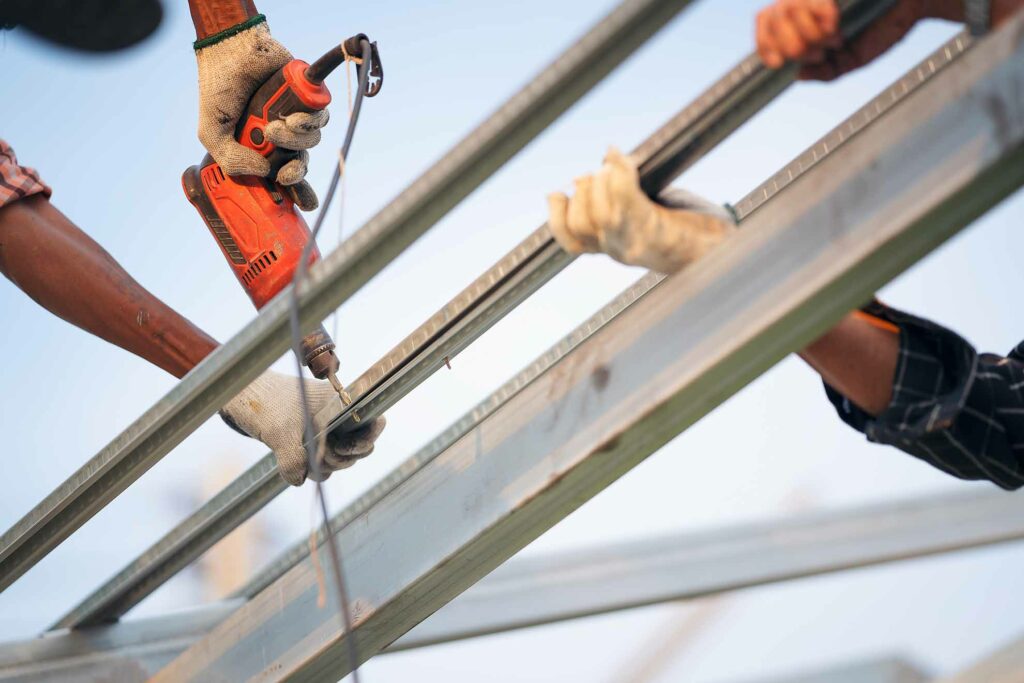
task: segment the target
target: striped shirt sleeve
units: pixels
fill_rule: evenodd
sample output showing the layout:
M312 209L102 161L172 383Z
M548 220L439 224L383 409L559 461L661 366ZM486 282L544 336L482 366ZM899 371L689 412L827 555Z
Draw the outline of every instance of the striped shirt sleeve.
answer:
M43 182L35 170L19 164L13 149L2 139L0 139L0 207L35 194L42 194L47 197L51 197L52 191L47 184Z

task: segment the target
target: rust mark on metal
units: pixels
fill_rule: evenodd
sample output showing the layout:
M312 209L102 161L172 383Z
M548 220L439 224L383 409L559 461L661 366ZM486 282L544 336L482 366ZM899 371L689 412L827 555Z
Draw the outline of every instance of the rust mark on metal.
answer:
M621 435L616 435L603 443L592 452L595 454L607 453L615 450L619 447L621 440Z
M999 94L991 93L984 97L983 105L992 122L995 135L1001 144L1005 145L1012 136L1012 123L1011 118L1007 110L1007 105Z

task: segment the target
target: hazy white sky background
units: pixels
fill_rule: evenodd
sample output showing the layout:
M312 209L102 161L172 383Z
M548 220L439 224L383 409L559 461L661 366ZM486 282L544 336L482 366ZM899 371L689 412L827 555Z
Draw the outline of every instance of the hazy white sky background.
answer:
M194 134L197 107L191 25L184 0L170 0L164 27L144 45L118 57L88 58L42 47L18 34L0 35L2 135L54 188L53 202L107 248L143 284L219 339L227 339L255 315L212 240L179 188L180 173L204 154ZM763 0L703 0L684 13L342 308L339 340L345 380L356 376L545 219L545 193L569 187L572 176L596 168L608 143L629 150L751 50L754 13ZM350 159L344 223L349 234L615 4L611 1L555 0L339 3L322 0L260 1L274 34L298 56L311 60L344 36L363 30L379 42L387 79L381 96L367 102ZM836 419L815 377L795 359L788 359L523 551L531 554L780 515L795 492L824 508L986 485L957 482L904 455L868 444ZM878 655L903 654L936 672L951 672L1024 630L1024 547L1017 544L738 592L724 613L659 681L730 681ZM1 435L0 527L7 528L174 385L166 374L51 317L6 281L0 284ZM207 470L240 469L264 454L262 445L239 437L214 418L68 541L0 596L0 639L27 637L41 630L191 511ZM643 273L597 257L583 258L392 410L374 457L329 482L331 505L339 509ZM672 607L656 607L374 659L364 669L366 681L605 681L652 642ZM953 325L982 349L1006 352L1024 333L1019 323L1021 198L1016 195L882 292L884 300ZM736 201L953 33L952 26L929 21L877 64L834 85L797 85L682 178L681 184L718 201ZM309 487L285 493L256 518L271 533L265 560L310 529L313 491ZM325 186L344 130L344 80L333 77L334 118L313 158L310 179L318 190ZM155 614L206 600L193 574L173 580L133 613ZM337 218L329 221L321 245L328 250L336 242Z

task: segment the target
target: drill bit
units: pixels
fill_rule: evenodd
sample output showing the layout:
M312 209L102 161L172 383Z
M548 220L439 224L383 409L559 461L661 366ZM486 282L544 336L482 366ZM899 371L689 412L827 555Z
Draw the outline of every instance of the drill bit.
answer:
M328 380L336 391L344 405L348 406L352 404L352 399L338 378L335 372L330 372L326 375Z

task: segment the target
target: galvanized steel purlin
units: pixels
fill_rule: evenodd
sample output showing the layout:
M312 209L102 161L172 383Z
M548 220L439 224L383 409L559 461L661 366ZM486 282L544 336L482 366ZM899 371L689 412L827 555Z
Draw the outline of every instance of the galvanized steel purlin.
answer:
M820 333L882 285L1024 183L1024 103L1013 95L1024 89L1024 46L1018 39L1024 20L1018 15L885 115L885 125L870 126L788 188L784 200L767 203L751 216L752 229L739 231L728 244L653 290L520 393L368 511L361 523L347 525L337 533L346 552L350 588L361 597L353 635L339 632L335 616L316 609L316 572L304 562L294 567L160 673L154 680L246 679L258 674L286 680L340 679L354 663L346 661L345 637L358 637L362 654L372 655L456 595L787 354ZM259 661L242 653L262 652Z
M114 621L158 588L170 578L281 493L288 486L279 475L273 454L268 454L203 506L184 523L176 527L100 587L48 629L89 627Z
M1024 498L1001 492L967 492L929 496L846 509L815 512L768 522L745 523L712 530L656 537L507 562L385 649L392 652L666 602L691 599L744 588L991 545L1024 540Z
M317 418L320 425L337 424L355 411L372 417L380 414L466 346L573 260L552 241L546 226L541 226L356 380L349 388L357 399L350 410L342 413L330 406ZM286 488L283 482L265 474L275 461L268 455L57 622L53 628L85 626L118 618ZM742 61L633 151L641 161L642 180L649 191L657 191L694 163L792 82L793 72L768 72L754 54ZM954 38L740 202L736 208L740 219L796 178L962 53L969 41L966 35ZM336 518L333 528L403 480L413 469L409 462L423 462L448 444L435 440ZM243 588L241 594L250 595L307 554L307 543L299 542ZM638 297L657 281L646 280L628 289L622 296ZM465 430L472 426L466 417L458 422ZM588 321L581 329L597 330ZM470 411L481 419L485 413Z
M718 529L654 537L526 559L514 559L493 572L383 651L389 653L663 602L681 600L879 564L1024 540L1024 498L1002 492L942 494L837 510L821 511L765 522L742 523ZM148 664L156 657L179 654L243 603L232 599L190 612L125 622L92 633L88 644L69 632L0 645L0 679L63 674L70 680L122 680L104 672L125 669L139 672L138 682L156 671ZM79 659L84 653L90 658L84 667Z
M65 630L21 642L0 643L0 683L95 683L100 682L143 683L153 674L228 615L238 601L222 601L200 607L142 619L134 619L93 629L87 634Z
M966 51L972 43L972 38L966 30L955 36L875 98L857 111L734 206L735 210L740 219L747 217L856 134L875 121L889 109L912 93Z
M658 284L664 277L650 272L627 289L582 325L411 457L395 472L333 518L331 528L339 529L404 481L420 467L464 435L516 393ZM823 159L961 55L970 43L969 35L964 33L953 38L814 144L781 171L751 192L734 207L741 222L766 201L807 172L814 164ZM308 556L308 542L304 540L297 543L234 594L250 598L295 564ZM695 119L685 111L641 146L651 157L658 156L661 149L672 148L665 139L677 140L681 138L678 132L670 136L674 121ZM662 147L655 149L651 140L661 140ZM708 93L718 91L721 86L717 83ZM661 166L655 166L651 172L661 173ZM734 72L744 69L748 58ZM736 81L731 75L722 80Z
M626 0L523 88L334 252L313 267L299 295L300 317L306 329L315 325L362 286L674 16L689 4L690 0ZM152 466L288 348L289 288L264 307L255 320L198 366L167 395L0 538L0 590L8 586Z

